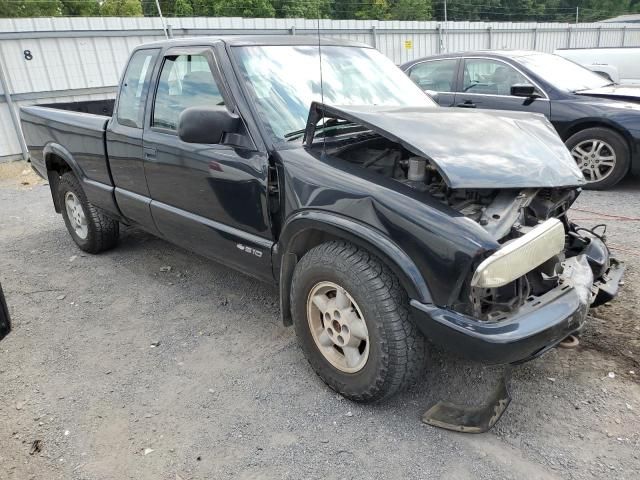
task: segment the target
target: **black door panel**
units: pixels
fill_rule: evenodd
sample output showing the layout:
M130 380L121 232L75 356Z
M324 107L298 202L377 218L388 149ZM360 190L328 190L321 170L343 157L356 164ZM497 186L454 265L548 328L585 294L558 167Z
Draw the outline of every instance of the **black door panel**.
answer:
M208 145L183 142L176 133L180 113L191 106L223 106L227 97L219 87L220 81L216 78L214 58L201 50L180 50L172 55L169 51L162 64L152 106L144 136L144 169L151 200L151 212L160 233L169 240L208 257L250 273L257 277L272 280L271 263L272 240L267 203L267 153L224 145Z
M273 281L271 266L271 241L215 221L162 203L154 200L151 204L152 213L162 236L176 244L224 264L266 281Z
M143 127L146 101L151 76L159 49L142 49L133 54L124 75L113 117L107 126L106 137L110 168L116 189L116 200L120 209L124 216L151 231L155 231L155 226L148 205L150 201L144 170L143 157Z

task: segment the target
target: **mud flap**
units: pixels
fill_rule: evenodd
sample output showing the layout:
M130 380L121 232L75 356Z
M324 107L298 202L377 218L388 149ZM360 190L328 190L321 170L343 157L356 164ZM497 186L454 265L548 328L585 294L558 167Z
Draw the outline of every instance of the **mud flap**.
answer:
M467 433L485 433L495 425L507 408L511 401L510 391L511 373L511 367L507 366L495 389L485 404L478 407L468 407L441 401L433 406L423 414L422 421L427 424L444 429Z

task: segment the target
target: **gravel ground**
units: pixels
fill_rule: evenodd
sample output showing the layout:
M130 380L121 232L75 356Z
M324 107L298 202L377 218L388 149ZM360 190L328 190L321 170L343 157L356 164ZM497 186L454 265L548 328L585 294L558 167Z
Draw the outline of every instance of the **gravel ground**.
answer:
M475 399L490 387L497 373L433 352L431 368L419 385L383 404L367 406L350 403L327 389L311 370L297 346L293 330L280 325L276 289L131 228L123 229L119 248L98 256L83 255L73 244L60 217L53 212L49 190L21 163L0 165L0 278L13 316L14 332L0 343L0 479L134 479L381 478L499 479L506 478L637 478L640 467L640 329L637 312L640 305L640 232L638 222L603 215L639 216L640 212L640 181L632 178L610 192L584 192L573 215L586 224L609 223L609 241L627 265L626 284L618 300L593 312L579 349L554 351L513 371L513 402L498 425L488 434L471 435L448 432L421 424L420 415L438 399ZM41 451L29 454L35 440L40 440Z

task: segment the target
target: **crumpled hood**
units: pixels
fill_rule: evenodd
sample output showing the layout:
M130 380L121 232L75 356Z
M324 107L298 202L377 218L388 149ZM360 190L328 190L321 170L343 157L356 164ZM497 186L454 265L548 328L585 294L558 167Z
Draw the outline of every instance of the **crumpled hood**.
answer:
M502 111L462 111L438 107L396 107L362 106L337 107L313 103L311 112L320 113L324 111L327 116L341 118L360 124L385 137L400 144L414 154L430 159L451 188L533 188L579 186L585 183L583 176L566 147L546 118L538 114Z
M635 103L640 103L640 85L613 85L594 89L577 91L576 94L584 96L589 96L619 100Z

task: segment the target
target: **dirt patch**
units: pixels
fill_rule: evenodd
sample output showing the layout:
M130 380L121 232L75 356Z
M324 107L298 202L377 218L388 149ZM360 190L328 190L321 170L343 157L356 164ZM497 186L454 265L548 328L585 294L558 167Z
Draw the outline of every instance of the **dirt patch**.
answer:
M29 189L36 185L40 185L46 182L32 169L30 164L24 161L16 161L12 162L6 162L0 163L0 187L13 187L23 189Z

